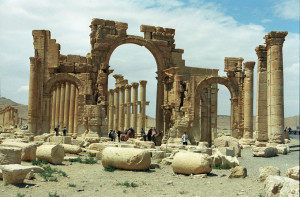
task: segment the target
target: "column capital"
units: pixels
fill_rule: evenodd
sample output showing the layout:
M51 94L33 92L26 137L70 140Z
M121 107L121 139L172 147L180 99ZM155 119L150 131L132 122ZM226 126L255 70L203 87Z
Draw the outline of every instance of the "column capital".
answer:
M141 86L145 86L147 83L147 81L145 80L140 80L139 82Z
M125 85L123 85L119 87L119 89L120 91L124 91L125 89Z
M253 71L255 64L255 62L253 61L246 61L248 62L244 62L244 69L247 71Z
M125 87L126 90L130 90L132 86L133 85L126 84Z
M114 93L119 93L120 88L118 87L117 86L114 90Z
M267 45L268 46L279 45L283 45L283 43L285 40L285 38L288 33L287 31L271 31L271 32L267 34L264 38Z
M260 45L256 47L255 50L258 57L258 59L265 58L266 58L267 54L267 49L265 45Z
M133 88L137 88L139 85L140 84L136 82L132 82L131 84Z
M107 91L111 94L115 93L114 92L114 89L110 89Z

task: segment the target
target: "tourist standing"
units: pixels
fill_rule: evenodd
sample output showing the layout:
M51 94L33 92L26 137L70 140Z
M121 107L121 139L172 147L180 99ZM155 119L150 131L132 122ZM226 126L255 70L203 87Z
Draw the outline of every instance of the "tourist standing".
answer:
M188 136L185 131L184 134L182 136L183 145L187 145Z
M59 136L59 125L56 125L58 126L54 129L56 133L56 136Z
M66 126L63 128L63 136L66 136L67 131Z
M117 134L118 136L118 142L120 142L121 138L121 131L118 130Z

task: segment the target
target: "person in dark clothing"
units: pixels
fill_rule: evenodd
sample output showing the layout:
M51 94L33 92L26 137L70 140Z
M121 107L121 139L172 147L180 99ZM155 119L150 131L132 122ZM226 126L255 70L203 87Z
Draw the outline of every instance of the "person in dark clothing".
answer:
M152 130L150 129L149 128L147 135L148 141L151 141L152 134Z
M118 130L117 134L118 136L118 140L120 143L121 137L120 139L121 133L122 132Z
M54 129L57 137L58 135L59 137L59 125L56 125L58 126Z
M63 136L66 136L67 130L65 126L63 129Z

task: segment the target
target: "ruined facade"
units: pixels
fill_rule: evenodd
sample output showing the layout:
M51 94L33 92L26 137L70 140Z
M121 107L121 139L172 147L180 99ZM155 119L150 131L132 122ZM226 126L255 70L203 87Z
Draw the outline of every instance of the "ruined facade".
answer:
M231 121L232 135L237 138L242 138L246 140L253 140L253 71L255 62L243 62L243 58L225 58L225 67L226 77L219 77L217 69L211 69L188 67L182 57L184 50L175 48L175 29L143 25L139 29L144 33L143 37L131 35L127 35L128 23L99 19L93 19L90 26L91 30L90 38L91 50L85 57L74 55L60 55L60 46L50 35L50 31L44 30L33 30L35 56L30 58L30 80L28 114L29 131L36 134L53 131L55 126L67 127L68 134L75 137L84 133L94 136L106 136L108 129L122 130L130 126L138 130L145 127L146 81L142 81L129 85L122 75L114 75L116 82L116 88L108 91L108 77L114 71L110 69L109 60L114 50L120 45L130 43L145 47L152 53L156 61L157 69L156 130L164 132L165 140L170 137L170 142L179 142L184 131L188 132L191 142L204 141L211 142L216 133L217 127L217 102L218 84L224 85L229 89L231 96ZM138 86L140 86L140 99L138 102ZM138 116L138 106L140 106L140 111ZM278 132L275 128L273 133Z
M0 128L2 129L6 129L15 128L18 124L18 110L11 106L8 106L3 109L0 108Z

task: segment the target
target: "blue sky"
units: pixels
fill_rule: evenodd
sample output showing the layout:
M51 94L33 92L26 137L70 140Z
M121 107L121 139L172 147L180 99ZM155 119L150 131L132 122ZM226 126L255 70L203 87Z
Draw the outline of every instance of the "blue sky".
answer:
M31 31L35 29L47 29L51 31L51 35L61 46L61 54L76 54L85 56L90 50L89 37L90 30L89 25L93 17L119 21L128 23L127 34L143 36L139 29L141 24L167 27L176 29L175 38L176 48L184 49L183 58L188 66L219 69L219 75L224 77L224 57L242 57L247 61L258 61L254 50L256 46L264 44L264 35L271 31L289 31L283 48L284 58L285 116L299 115L299 0L191 0L187 1L181 0L116 0L112 1L84 0L0 0L0 67L1 95L20 103L27 104L28 100L29 68L29 57L34 55ZM125 77L131 82L143 79L148 80L147 89L147 99L151 102L146 112L153 117L155 113L156 82L155 77L156 65L152 54L144 48L134 45L122 45L115 50L111 57L110 64L115 74L123 73ZM219 86L219 114L230 114L229 92L224 86ZM113 88L114 80L110 77L110 88Z

